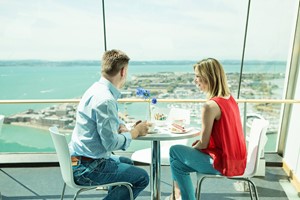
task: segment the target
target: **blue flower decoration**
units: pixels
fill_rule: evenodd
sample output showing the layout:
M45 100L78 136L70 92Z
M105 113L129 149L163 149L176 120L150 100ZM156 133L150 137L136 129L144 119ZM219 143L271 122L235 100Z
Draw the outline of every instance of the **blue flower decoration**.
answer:
M148 90L146 90L142 88L137 88L136 93L136 95L146 99L150 97L150 91Z
M136 91L136 95L139 96L143 96L143 93L144 89L142 88L137 88Z
M149 90L144 89L140 87L138 89L137 87L136 94L136 95L145 99L149 99L151 95ZM157 99L156 98L152 98L151 102L152 104L156 104L157 103Z
M157 99L156 98L152 98L151 102L153 103L151 104L156 104L157 103Z

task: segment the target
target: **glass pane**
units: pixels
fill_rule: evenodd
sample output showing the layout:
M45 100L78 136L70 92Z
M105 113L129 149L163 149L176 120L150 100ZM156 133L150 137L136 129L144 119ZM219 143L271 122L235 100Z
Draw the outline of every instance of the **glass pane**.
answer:
M107 41L108 49L116 48L124 51L135 61L156 61L160 60L167 61L197 61L205 57L215 57L219 59L240 59L243 41L246 11L247 5L247 1L223 1L219 0L205 1L190 0L186 1L178 1L174 0L168 1L162 1L131 0L127 1L106 1ZM185 64L187 71L192 71L190 64ZM147 73L151 67L146 65L143 69ZM163 67L167 69L172 66Z
M197 61L205 57L215 57L222 60L227 60L224 63L227 72L235 74L239 72L241 53L242 49L247 2L232 1L228 2L220 1L199 1L195 0L183 1L149 1L132 0L122 2L106 1L107 43L108 49L116 48L125 51L131 58L128 80L124 89L124 97L129 98L136 98L136 88L141 87L149 90L152 97L163 99L201 99L205 98L204 94L200 93L194 84L193 64ZM190 110L191 116L191 125L196 126L200 126L200 104L186 103L162 103L158 102L155 106L159 109L159 114L163 114L167 116L171 108L182 108ZM135 103L126 105L127 121L147 118L148 111L147 106L141 107ZM131 149L138 149L145 147L137 142L132 144ZM190 143L196 139L192 139L188 142ZM228 60L238 60L233 62Z
M101 52L103 52L103 34L101 8L100 2L91 2L87 5L86 1L80 0L75 2L63 1L44 1L28 0L24 1L13 0L9 1L0 1L0 16L1 28L0 33L1 37L0 46L0 60L22 60L26 59L43 60L98 60Z
M22 1L13 0L9 1L0 1L0 22L1 26L0 33L1 38L0 43L0 100L37 99L60 99L79 98L87 88L94 82L99 79L100 69L100 61L101 55L104 51L102 13L101 3L97 1L87 3L81 0L75 2L67 1L42 1L30 0ZM46 126L36 121L45 119L50 116L46 113L40 113L48 108L51 104L0 104L0 114L6 117L0 133L0 152L45 152L54 151L49 133ZM16 115L22 115L31 122L22 123L13 123L9 124L7 120ZM30 116L23 113L31 109L35 114ZM18 119L25 119L21 117Z
M127 97L134 96L136 87L143 87L150 90L155 97L162 98L205 98L193 85L193 74L192 65L197 61L206 57L215 57L223 63L233 95L237 97L241 62L248 1L242 1L190 1L186 2L170 1L165 2L157 1L144 1L132 0L124 2L118 2L106 1L106 7L108 42L108 48L118 48L124 50L133 59L129 68L131 76L126 86ZM297 1L262 1L251 1L250 14L245 52L245 58L240 95L241 99L281 99L283 94L286 67L297 7ZM247 115L261 116L270 121L270 127L268 133L269 140L266 146L266 151L276 151L281 104L248 104L247 109ZM245 112L241 108L241 113Z
M196 0L180 1L161 1L129 0L127 1L105 1L107 45L108 49L116 48L125 51L131 58L128 81L123 91L123 97L136 98L135 92L137 87L143 87L151 91L152 97L186 99L205 98L193 84L193 63L206 57L215 57L223 63L233 95L237 95L238 82L240 69L247 9L247 1L223 1L219 0L201 1ZM0 43L0 85L5 87L0 87L0 99L50 99L79 98L88 87L99 78L101 55L104 51L101 1L87 3L81 0L76 2L60 1L0 1L1 38ZM241 98L281 98L284 87L285 70L297 4L296 0L291 1L269 0L263 2L256 0L251 4L249 25L241 91ZM1 152L15 151L8 144L14 143L19 146L28 146L18 151L38 152L52 151L50 138L45 139L45 130L28 127L28 138L25 137L19 126L4 124L0 136ZM270 120L271 124L275 124L275 132L267 143L268 151L276 150L278 120L280 115L280 104L247 105L248 112L257 113ZM1 114L8 116L20 113L32 108L37 112L49 106L44 104L20 104L18 105L0 105ZM191 109L195 123L200 123L199 108L192 105L172 103L167 104L157 103L161 110L171 107L186 107ZM146 117L146 112L135 111L137 107L143 110L145 106L133 103L119 108L136 119ZM49 140L44 144L30 143L30 139ZM142 147L133 145L130 150L138 149ZM29 136L36 133L39 135Z
M265 1L253 0L251 4L249 25L248 30L247 42L245 54L245 61L242 78L241 91L241 98L250 99L284 99L283 93L284 91L286 67L288 59L291 43L291 36L294 30L295 22L295 16L298 6L297 7L298 1L291 1L269 0ZM267 133L268 139L265 150L268 151L276 151L277 149L278 130L280 126L280 115L282 104L268 103L260 102L262 103L248 104L247 109L247 114L265 118L270 122L270 125ZM278 15L278 13L283 13L282 15Z

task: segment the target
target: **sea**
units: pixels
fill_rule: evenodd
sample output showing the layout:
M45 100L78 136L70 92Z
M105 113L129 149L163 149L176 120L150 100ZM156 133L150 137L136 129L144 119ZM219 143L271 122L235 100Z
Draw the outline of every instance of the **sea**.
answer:
M0 100L43 99L66 99L79 98L85 91L88 87L100 78L101 65L99 61L55 61L33 60L2 60L0 63ZM52 142L49 132L46 130L36 128L19 126L3 124L0 133L0 152L14 152L25 153L54 152L54 148ZM184 73L188 72L193 73L193 64L197 61L131 61L129 65L128 76L129 81L133 76L143 74L151 74L161 72L167 72ZM280 61L257 61L253 60L244 62L243 73L286 73L286 62ZM30 109L40 109L51 106L53 104L0 104L0 115L10 116ZM241 62L233 60L221 61L225 69L226 73L240 73L241 69ZM134 141L127 151L133 151L150 146L149 142ZM138 115L139 112L134 103L128 105L128 110L131 115ZM279 85L283 85L285 80L280 80Z

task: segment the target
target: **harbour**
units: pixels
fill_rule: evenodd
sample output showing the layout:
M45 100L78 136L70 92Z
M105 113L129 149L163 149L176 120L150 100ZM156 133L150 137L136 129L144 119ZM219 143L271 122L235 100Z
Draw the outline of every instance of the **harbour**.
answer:
M79 98L92 83L99 80L100 74L99 75L100 68L97 62L52 63L46 62L29 62L27 67L23 66L17 62L2 62L0 64L0 84L7 87L1 87L1 91L0 95L1 99L58 99ZM61 105L49 104L13 104L9 105L0 105L0 114L5 115L5 120L0 137L0 152L50 152L54 151L48 131L48 127L54 124L59 125L66 133L71 133L75 120L76 104L65 104ZM143 87L147 89L151 92L151 96L160 99L205 99L205 96L198 91L193 82L192 62L155 63L151 62L145 63L138 62L132 64L129 69L128 80L122 92L122 98L139 98L135 95L137 87ZM242 83L243 85L241 98L277 98L281 96L284 79L284 63L277 63L269 62L264 65L259 65L266 71L253 72L251 66L256 63L250 63L245 71L246 73ZM147 102L135 103L120 103L119 108L120 114L126 117L125 121L130 122L141 119L146 120L148 115L146 111L148 106ZM190 110L191 116L191 124L200 126L201 120L200 116L201 104L193 103L168 103L158 102L155 106L159 111L167 114L172 107L182 108ZM273 123L274 134L269 134L276 142L278 119L280 111L280 106L274 108L269 105L263 105L256 107L253 105L248 105L247 112L260 114L265 113L267 119ZM238 72L238 64L227 63L223 65L227 72L228 80L233 95L235 96L237 88ZM140 148L139 145L132 144L132 151ZM261 87L266 87L265 92L258 93ZM241 116L243 112L243 105L240 105ZM269 149L272 150L273 143Z

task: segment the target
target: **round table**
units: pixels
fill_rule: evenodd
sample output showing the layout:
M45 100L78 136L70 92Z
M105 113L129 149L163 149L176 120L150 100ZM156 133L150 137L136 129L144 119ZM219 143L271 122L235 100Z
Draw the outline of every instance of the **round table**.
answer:
M164 127L160 127L156 128L156 133L150 133L145 136L141 136L135 139L138 140L151 141L152 143L151 147L152 155L150 169L151 185L150 183L151 191L151 199L154 200L160 200L160 186L161 168L161 164L160 145L160 141L164 141L177 140L195 137L195 136L199 135L200 131L200 130L192 127L187 130L190 130L185 133L172 133L168 128Z

